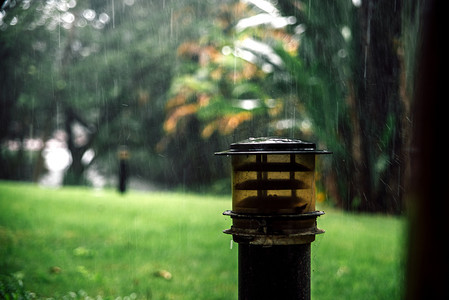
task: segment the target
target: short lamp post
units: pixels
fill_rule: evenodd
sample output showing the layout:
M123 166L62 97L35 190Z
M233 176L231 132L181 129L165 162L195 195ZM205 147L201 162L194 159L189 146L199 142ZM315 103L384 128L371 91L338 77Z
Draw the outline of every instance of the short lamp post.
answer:
M233 235L233 240L239 244L238 262L239 286L238 291L239 299L310 299L310 245L315 239L315 235L325 232L316 226L316 218L325 212L315 210L315 155L332 153L324 150L317 150L315 144L295 139L269 138L251 138L238 143L231 144L230 150L215 153L218 155L226 155L232 157L232 210L222 213L232 218L232 227L223 232Z
M119 149L118 153L119 165L119 181L118 188L120 192L122 194L126 192L126 185L128 177L128 171L127 160L128 162L130 156L128 148L125 146L120 146Z

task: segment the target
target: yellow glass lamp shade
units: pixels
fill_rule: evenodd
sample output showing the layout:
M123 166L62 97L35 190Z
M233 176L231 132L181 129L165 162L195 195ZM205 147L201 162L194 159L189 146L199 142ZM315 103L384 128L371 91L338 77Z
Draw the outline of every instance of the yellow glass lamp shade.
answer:
M317 154L327 154L331 152L316 149L314 144L295 139L267 138L252 138L232 145L230 150L216 153L220 155L232 155L232 211L237 213L254 214L301 214L315 211L315 158Z

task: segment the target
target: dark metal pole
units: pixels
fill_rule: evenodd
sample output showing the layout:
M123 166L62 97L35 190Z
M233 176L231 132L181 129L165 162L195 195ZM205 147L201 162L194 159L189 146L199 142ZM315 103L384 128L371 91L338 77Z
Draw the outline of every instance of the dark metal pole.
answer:
M253 245L240 243L239 246L239 300L256 299L260 300L267 299L310 299L310 244L273 246L268 247L257 245Z

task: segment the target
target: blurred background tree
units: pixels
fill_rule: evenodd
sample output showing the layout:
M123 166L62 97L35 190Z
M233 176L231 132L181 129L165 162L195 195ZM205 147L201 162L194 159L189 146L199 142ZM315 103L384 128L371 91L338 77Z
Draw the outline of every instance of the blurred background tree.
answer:
M310 3L305 6L299 6L297 1L279 1L285 11L292 12L306 26L299 54L310 77L316 79L315 93L302 93L302 98L309 103L307 106L318 129L315 134L335 152L332 166L327 174L328 188L339 205L347 209L395 213L401 212L404 206L403 199L403 190L408 158L407 147L411 132L410 113L410 91L408 87L413 66L404 59L404 55L411 56L415 46L409 43L410 48L404 48L410 36L416 36L415 28L409 26L402 26L413 12L403 9L402 1L326 1ZM296 78L302 75L296 72Z
M14 1L15 7L4 8L0 23L1 84L0 177L10 179L38 179L43 172L42 152L46 142L57 131L63 132L72 161L64 179L64 184L86 184L86 170L94 166L108 177L117 170L117 152L120 145L126 145L130 151L130 171L135 176L167 186L182 185L189 188L222 187L213 183L229 177L228 162L214 158L213 152L227 148L230 143L254 136L282 136L314 141L334 152L333 158L326 160L320 173L330 197L338 205L348 210L399 213L403 210L403 183L408 167L407 153L412 121L409 117L415 40L419 23L419 1L313 1L281 0L273 2L263 0L187 1L99 1L56 0L44 1ZM40 150L31 155L25 153L26 138L41 140ZM18 145L18 151L10 147L11 141Z
M338 205L349 210L400 213L404 207L403 190L408 158L408 145L411 131L410 112L412 61L406 58L413 57L414 45L409 36L416 36L416 26L413 22L403 26L417 10L408 4L403 11L402 2L380 1L324 1L319 2L289 1L278 1L278 8L268 1L252 1L248 0L222 6L218 19L220 38L212 37L181 45L178 54L191 64L192 56L197 61L197 68L187 76L178 78L173 87L178 91L169 103L165 129L170 138L177 122L194 116L204 126L199 129L203 138L209 138L214 131L226 136L232 123L234 134L244 132L248 136L246 125L259 131L256 135L279 135L313 139L335 152L332 161L323 171L327 191ZM259 102L248 110L243 107L244 103L255 99ZM208 110L213 118L206 118ZM252 72L248 72L248 64L252 67Z

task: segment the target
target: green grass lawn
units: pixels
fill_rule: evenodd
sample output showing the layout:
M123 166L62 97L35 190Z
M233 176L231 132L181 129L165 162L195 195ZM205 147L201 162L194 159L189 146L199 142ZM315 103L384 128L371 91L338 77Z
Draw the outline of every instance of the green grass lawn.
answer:
M230 227L231 221L228 217L222 216L222 212L231 207L230 197L211 196L162 192L146 193L131 192L122 196L111 190L100 191L84 188L47 189L31 185L0 181L0 274L12 275L22 280L25 288L40 297L51 297L59 299L83 299L87 296L114 299L119 296L130 299L237 299L237 244L230 248L230 237L221 231ZM404 218L347 214L334 209L323 208L327 214L318 219L318 226L327 231L312 244L312 299L398 299L401 295L403 275Z

